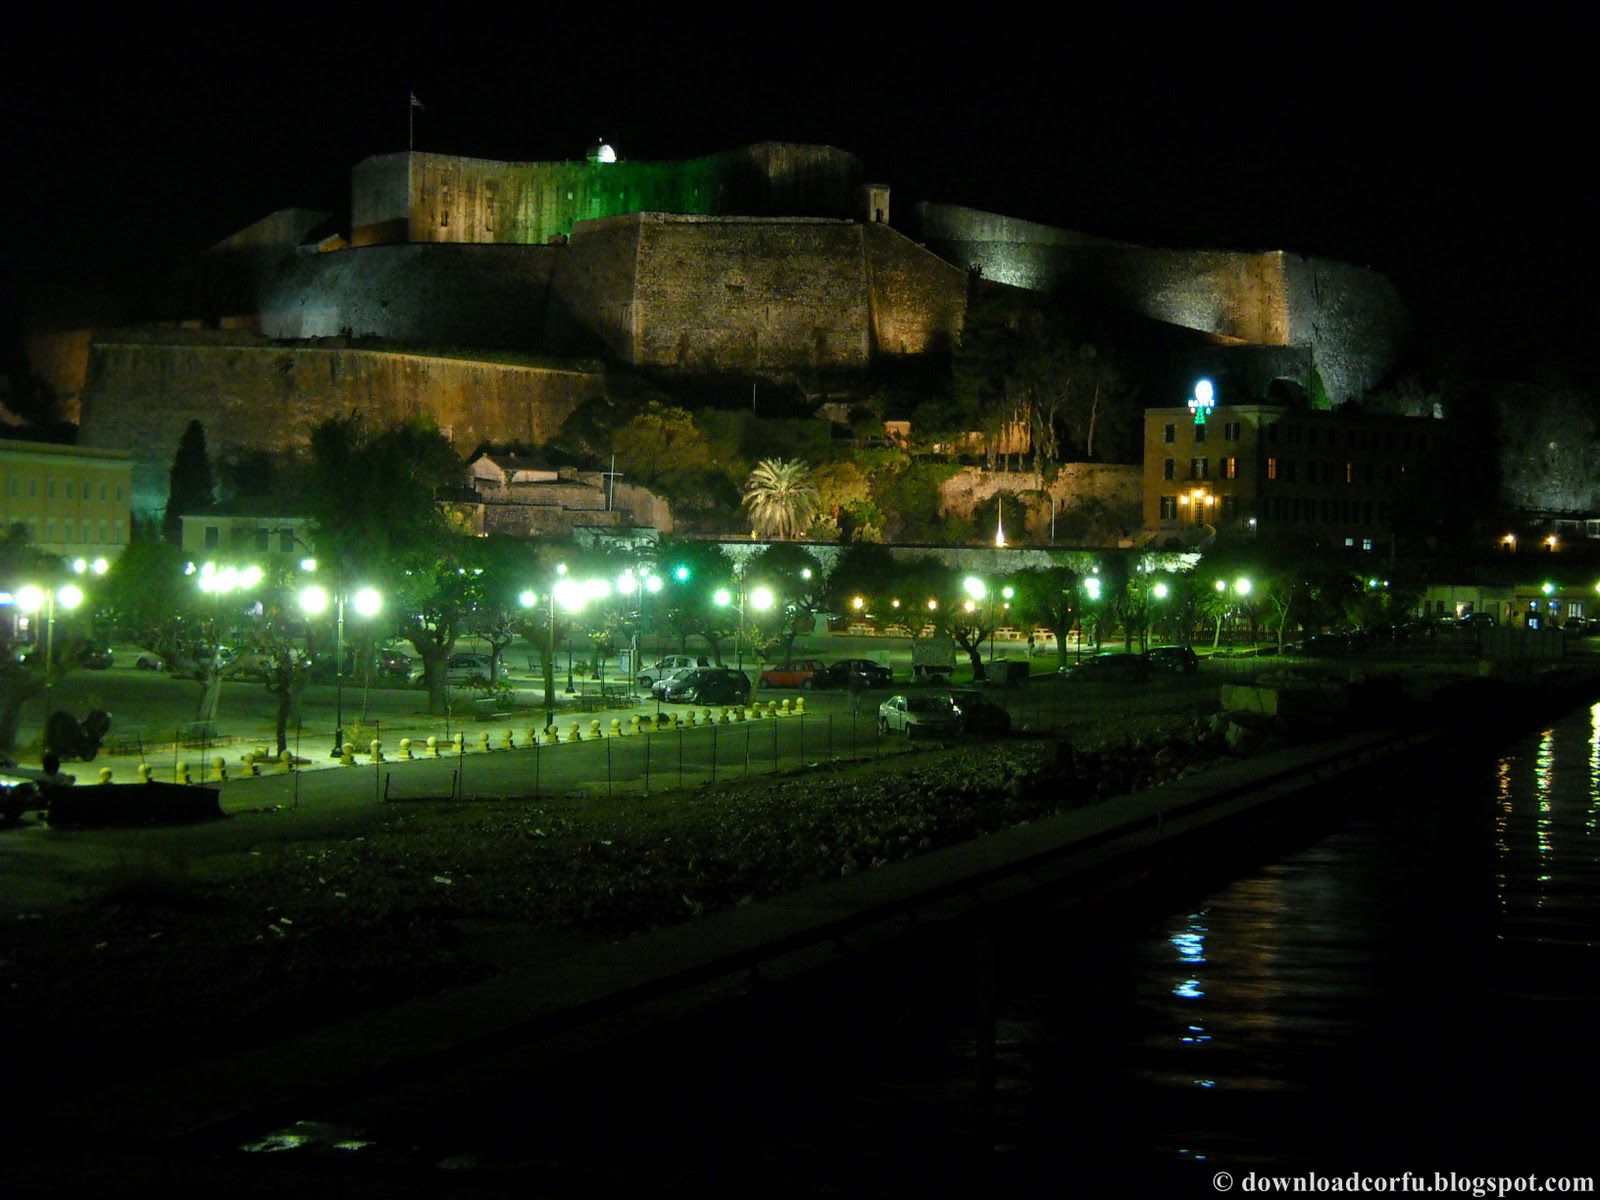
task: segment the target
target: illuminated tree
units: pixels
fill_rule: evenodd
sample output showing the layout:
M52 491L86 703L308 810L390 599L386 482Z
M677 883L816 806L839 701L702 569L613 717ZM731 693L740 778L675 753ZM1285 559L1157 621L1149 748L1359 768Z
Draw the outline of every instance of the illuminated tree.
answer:
M799 460L765 459L758 463L743 487L744 502L749 511L754 528L760 533L781 538L794 537L809 528L819 509L820 499L816 486L811 481L809 468Z

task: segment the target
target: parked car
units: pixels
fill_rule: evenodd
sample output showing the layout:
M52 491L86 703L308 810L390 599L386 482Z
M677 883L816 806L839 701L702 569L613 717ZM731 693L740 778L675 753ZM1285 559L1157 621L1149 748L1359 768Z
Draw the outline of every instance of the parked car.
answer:
M1179 646L1159 646L1150 648L1147 655L1152 670L1178 674L1194 674L1198 669L1198 657L1191 647Z
M893 672L891 668L868 659L847 659L834 662L812 677L812 686L817 687L878 687L887 686L893 682Z
M1076 682L1143 682L1149 677L1150 664L1143 656L1124 653L1102 653L1084 659L1073 666L1061 668L1060 673L1069 680Z
M165 669L164 659L159 655L148 651L142 651L135 660L135 667L140 670L161 671Z
M673 681L692 670L702 669L700 663L665 669L651 686L651 695L658 699L665 699L667 691Z
M1494 628L1499 624L1494 614L1486 612L1469 612L1460 617L1457 622L1458 627L1464 629L1473 629Z
M491 664L489 659L485 656L469 653L461 653L450 656L447 663L446 678L449 683L487 683L490 677Z
M883 702L879 709L879 727L881 733L902 733L909 738L955 733L961 731L961 718L947 693L896 695Z
M689 667L709 667L714 664L705 656L671 655L662 658L652 665L644 668L636 678L640 687L653 688L658 681L678 670Z
M728 668L710 667L686 668L674 676L668 684L663 698L670 702L705 704L744 704L748 702L751 692L750 680L744 672Z
M763 687L808 689L815 686L814 677L820 672L826 671L826 664L819 660L805 659L788 662L763 670L759 676L757 686Z
M97 670L109 669L113 664L113 652L108 648L95 646L87 649L81 654L81 662L84 667Z
M1563 627L1566 634L1570 637L1587 637L1595 631L1596 625L1582 616L1568 617Z
M1001 734L1010 732L1012 725L1011 715L1004 708L990 700L979 691L968 689L949 692L950 702L959 718L961 731L965 733L982 734Z
M402 652L390 650L384 650L377 653L374 660L374 669L381 678L404 683L410 682L415 674L415 664L411 657Z

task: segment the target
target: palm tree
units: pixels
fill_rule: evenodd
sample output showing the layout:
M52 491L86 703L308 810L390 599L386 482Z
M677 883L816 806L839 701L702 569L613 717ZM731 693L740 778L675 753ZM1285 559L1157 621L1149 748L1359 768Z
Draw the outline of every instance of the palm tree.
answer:
M743 487L744 500L756 532L780 538L794 537L811 526L820 505L819 492L811 481L809 467L799 460L768 459L759 461Z

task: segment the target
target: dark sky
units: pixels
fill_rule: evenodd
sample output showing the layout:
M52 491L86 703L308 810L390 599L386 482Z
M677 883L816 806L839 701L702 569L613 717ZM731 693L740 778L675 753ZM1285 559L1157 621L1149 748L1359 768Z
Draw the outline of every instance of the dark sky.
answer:
M561 21L458 3L424 10L250 9L255 24L156 27L145 17L107 27L75 10L71 24L11 38L5 50L4 126L16 139L3 267L19 281L105 262L154 261L208 244L279 206L325 207L348 219L348 168L365 155L405 148L408 90L428 106L417 118L418 148L509 159L573 158L601 134L629 158L669 160L763 139L824 142L858 153L870 177L890 183L901 221L918 198L958 202L1094 232L1168 243L1323 252L1388 270L1426 314L1553 339L1588 336L1593 305L1596 23L1574 7L1502 7L1480 22L1410 8L1208 7L1202 24L1191 6L1130 8L1115 22L1058 5L1054 17L1023 19L1013 6L968 6L937 31L917 30L914 13L864 23L860 8L687 9L646 23Z

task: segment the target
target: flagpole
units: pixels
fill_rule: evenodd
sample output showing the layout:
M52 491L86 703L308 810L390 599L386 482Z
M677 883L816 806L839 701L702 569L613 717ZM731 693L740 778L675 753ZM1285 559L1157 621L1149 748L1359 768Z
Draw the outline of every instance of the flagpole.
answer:
M414 151L414 117L416 104L414 93L408 93L408 152Z

